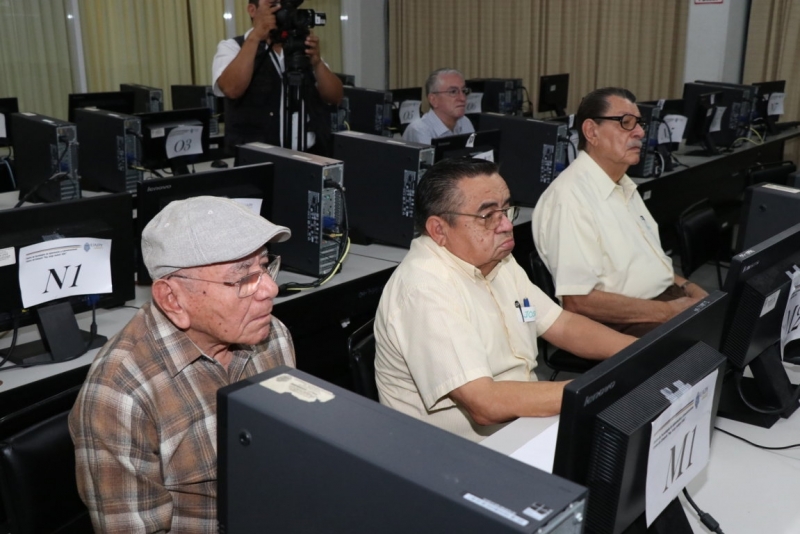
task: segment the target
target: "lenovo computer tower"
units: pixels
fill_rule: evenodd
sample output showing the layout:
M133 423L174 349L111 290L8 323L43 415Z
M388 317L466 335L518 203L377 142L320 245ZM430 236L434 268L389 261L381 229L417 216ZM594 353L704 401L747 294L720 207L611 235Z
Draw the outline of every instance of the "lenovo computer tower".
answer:
M344 95L348 102L350 130L391 137L392 133L390 129L392 122L392 95L390 91L366 89L344 86Z
M323 532L330 534L482 533L581 534L588 495L584 487L540 470L298 370L281 366L219 390L217 416L219 464L219 528L227 534L269 531L285 534Z
M75 110L79 149L78 154L82 163L81 170L82 185L86 190L136 193L137 183L142 179L142 171L132 167L140 165L140 144L138 138L141 134L141 122L138 117L92 108Z
M481 100L481 111L513 115L522 115L522 107L524 99L522 79L480 78L474 78L465 81L466 86L474 93L481 93L483 96Z
M49 202L81 198L78 165L78 149L77 130L75 124L38 114L25 112L12 114L12 127L14 131L13 144L15 159L15 169L20 199L27 197L28 201Z
M644 178L652 177L656 175L656 170L658 167L660 173L663 169L663 165L659 162L658 145L658 131L661 126L660 117L661 109L656 105L637 103L640 115L646 124L645 135L642 139L642 144L639 161L636 165L632 165L627 172L628 176Z
M210 128L209 135L213 137L220 135L220 116L223 110L221 99L214 94L212 86L208 85L171 85L172 109L209 108L211 111Z
M134 113L141 113L158 112L164 110L163 99L163 89L146 86L139 84L120 84L120 91L131 91L135 93L134 106Z
M534 207L543 192L567 165L567 149L569 142L568 124L561 122L553 122L496 113L483 113L480 119L483 129L497 129L501 131L500 172L510 189L512 200L515 204Z
M342 234L345 227L343 180L344 166L341 161L262 143L249 143L237 147L236 166L267 162L274 163L273 222L288 227L293 235L287 242L270 244L271 251L282 256L281 265L289 270L317 277L321 277L330 273L336 265L345 245Z
M347 204L351 239L361 243L377 242L408 248L414 236L415 191L418 183L428 168L434 164L434 148L427 145L409 142L358 132L341 132L334 135L333 156L345 164L347 171Z

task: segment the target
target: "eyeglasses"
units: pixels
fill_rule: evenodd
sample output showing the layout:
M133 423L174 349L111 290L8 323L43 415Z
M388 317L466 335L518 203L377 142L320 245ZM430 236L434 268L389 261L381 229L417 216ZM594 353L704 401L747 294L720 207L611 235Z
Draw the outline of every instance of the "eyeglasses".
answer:
M446 94L451 97L455 98L460 94L458 93L465 95L463 96L468 96L473 91L468 87L464 87L460 88L454 87L449 88L449 89L441 91L432 91L432 94Z
M250 273L235 282L215 281L190 277L178 274L172 274L166 278L179 278L223 285L237 288L237 294L239 298L245 298L254 294L257 290L262 277L266 273L275 282L280 268L280 256L272 254L264 254L258 258L260 262L259 266L261 270L257 272Z
M620 116L609 116L589 117L593 120L612 120L617 121L624 130L631 131L635 129L636 125L641 126L644 130L646 127L646 122L641 117L637 117L631 114L625 114Z
M485 214L474 214L455 212L443 212L443 214L460 215L472 217L482 220L487 230L493 230L497 228L502 221L504 215L510 222L514 222L519 213L519 207L515 206L508 206L510 207L493 210Z

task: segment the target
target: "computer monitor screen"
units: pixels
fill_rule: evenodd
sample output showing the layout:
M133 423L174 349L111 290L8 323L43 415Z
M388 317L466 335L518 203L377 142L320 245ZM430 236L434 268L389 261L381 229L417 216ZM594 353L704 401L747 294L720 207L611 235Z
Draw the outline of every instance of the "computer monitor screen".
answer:
M11 114L19 112L17 97L11 97L9 98L0 98L0 146L11 146Z
M783 112L783 108L785 93L785 80L752 83L752 85L758 88L758 95L755 108L756 121L761 121L766 124L768 132L774 134L779 132L776 126L778 119Z
M216 169L185 176L179 176L142 181L137 184L137 227L139 236L148 222L170 202L203 195L224 197L239 200L260 213L263 217L272 220L273 166L270 162L224 169ZM137 280L139 284L149 284L151 280L139 253L137 265Z
M189 174L188 166L211 159L209 143L211 110L206 107L198 108L135 114L141 119L141 133L142 147L141 164L145 169L152 170L171 168L174 174ZM195 130L200 126L200 131Z
M732 258L723 289L731 295L730 312L725 322L722 351L729 358L732 376L727 377L720 407L720 416L767 428L776 422L778 418L790 416L798 406L798 388L791 384L781 361L780 341L782 324L791 286L790 274L800 263L800 223L758 244L748 248ZM800 359L792 353L788 361L800 365ZM752 378L742 377L745 366L750 368Z
M500 163L500 151L501 133L499 129L478 131L470 134L462 134L431 139L431 143L435 150L434 157L434 162L450 158L468 158L479 157L485 159L487 154L491 154L491 160L496 163Z
M539 94L537 112L546 112L551 111L556 113L556 116L563 116L567 107L569 86L569 74L557 74L553 75L545 75L540 77L539 90Z
M708 156L719 154L719 147L726 147L728 139L725 117L730 112L724 104L722 91L715 91L707 86L703 86L703 92L698 94L685 89L684 94L685 115L687 119L685 134L686 144L691 145L700 144L704 148L692 154Z
M645 391L653 401L643 404L641 410L632 410L628 415L630 448L609 460L626 462L637 469L616 469L606 473L606 481L598 480L598 471L594 470L593 456L605 438L598 431L598 421L602 414L623 399L641 385L656 388L672 385L672 381L679 380L686 384L693 384L724 363L724 358L718 353L728 298L725 293L717 291L642 337L610 359L604 361L566 385L563 397L553 469L553 473L589 487L590 499L587 514L587 532L620 532L644 513L644 488L649 440L649 423L666 406L653 403L659 396L651 390ZM701 367L694 367L692 362L702 362ZM604 497L594 502L596 494Z
M93 107L107 111L116 112L129 115L134 113L134 105L135 93L131 91L116 91L112 92L76 93L68 94L68 121L74 123L75 121L75 110L82 108Z
M42 327L40 313L41 307L65 303L71 304L70 319L77 313L90 310L95 300L97 306L108 308L119 306L134 298L134 258L132 196L126 192L46 204L28 206L0 211L0 251L8 255L0 267L0 332L36 323L40 325L40 332L45 338L51 331ZM24 309L19 280L20 248L62 237L111 239L110 267L113 291L108 294L75 296ZM48 352L55 346L64 342L60 323L53 339L45 339L37 343L16 346L10 359L18 363L25 364L53 361ZM61 274L62 284L69 274L73 283L78 280L79 270L65 271Z

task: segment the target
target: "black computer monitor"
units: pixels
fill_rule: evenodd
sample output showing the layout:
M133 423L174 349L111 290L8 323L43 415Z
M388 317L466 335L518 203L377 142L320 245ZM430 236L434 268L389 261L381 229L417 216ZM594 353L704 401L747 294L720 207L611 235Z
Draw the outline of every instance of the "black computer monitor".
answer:
M456 158L471 158L482 153L491 151L493 156L493 160L496 164L500 162L500 151L501 133L499 129L493 129L480 131L469 134L462 134L445 137L435 138L430 141L435 150L434 157L434 163L443 159Z
M773 134L779 133L779 129L775 126L780 116L776 108L770 109L769 103L773 94L778 94L785 95L785 80L780 80L776 81L759 82L751 84L758 88L758 98L756 102L755 111L756 121L762 121L766 125L768 133Z
M355 131L380 135L391 136L390 127L392 123L392 93L388 91L344 86L344 95L348 102L349 116L349 129Z
M684 114L687 118L685 137L687 145L702 145L702 149L690 153L690 154L707 156L718 155L720 142L727 146L728 135L722 131L727 129L725 116L731 112L727 109L723 111L722 107L723 91L714 91L711 87L703 86L703 93L697 93L686 89L691 84L686 84L684 93L684 101L685 109Z
M740 252L746 250L768 239L793 226L800 223L800 189L769 183L759 183L745 189L735 251ZM780 175L785 178L785 174Z
M74 123L76 119L74 110L82 108L93 107L104 110L130 115L134 113L134 105L135 93L131 91L114 91L112 92L78 93L73 93L68 95L68 121Z
M14 255L15 261L0 266L0 332L36 323L42 340L15 347L10 359L19 364L28 365L73 358L83 354L87 347L83 344L93 337L87 332L79 333L74 314L92 309L92 303L107 308L119 306L134 298L134 259L132 197L127 192L18 208L0 211L0 251ZM110 294L75 296L46 303L27 309L23 307L19 283L19 249L57 237L111 239L111 274L113 290ZM66 349L65 345L77 335L79 347L75 352ZM80 270L65 271L75 284ZM93 346L103 342L102 336L94 336ZM0 361L7 352L3 351Z
M187 175L142 181L137 184L137 235L140 235L146 224L170 202L204 195L224 197L234 199L261 199L260 215L272 221L273 176L273 165L269 162L224 169L218 169ZM137 264L137 280L139 284L148 284L152 281L139 253Z
M214 94L212 86L208 85L171 85L172 109L176 110L207 107L211 110L210 135L211 137L220 135L220 131L219 124L224 122L223 118L224 106L224 97L218 97Z
M7 98L0 98L0 121L2 121L2 128L0 128L0 146L11 146L11 113L19 113L18 101L16 97L11 97Z
M540 77L538 102L537 111L541 113L550 111L555 112L556 116L561 116L565 115L568 101L569 79L569 74L557 74L553 75L545 75Z
M780 417L789 417L798 407L798 388L791 384L782 363L780 348L781 328L792 279L786 274L793 271L795 265L800 266L800 223L758 244L748 248L732 258L724 288L731 296L731 308L725 323L722 351L729 359L732 375L726 380L719 415L769 429ZM742 378L745 367L749 368L754 378ZM786 353L792 363L800 364L800 358Z
M409 116L405 117L400 117L400 108L402 103L406 101L422 101L422 87L413 87L409 88L391 89L392 99L392 127L402 133L414 117ZM419 116L420 109L418 107L417 112L417 116Z
M142 147L141 164L145 169L152 170L171 168L173 174L189 174L188 166L196 163L213 159L209 153L210 148L209 144L211 111L208 107L136 114L141 120L141 135ZM202 153L168 158L167 143L171 131L180 126L201 126L202 130L200 138ZM187 142L171 148L178 153L194 149Z
M553 473L589 487L590 496L586 518L587 532L620 532L634 522L643 522L645 485L650 432L649 423L663 411L665 399L659 396L659 390L677 380L693 385L724 363L724 357L718 353L728 301L728 295L717 290L701 301L650 332L611 358L602 362L565 386L563 397L553 469ZM632 402L628 396L641 386L647 388L637 393L646 395L650 402L638 402L639 409L630 409L624 418L628 427L627 450L607 448L608 411L620 410L619 401L623 404ZM605 453L612 470L601 473L596 467L597 455ZM723 379L720 371L717 386ZM721 388L715 387L715 396Z

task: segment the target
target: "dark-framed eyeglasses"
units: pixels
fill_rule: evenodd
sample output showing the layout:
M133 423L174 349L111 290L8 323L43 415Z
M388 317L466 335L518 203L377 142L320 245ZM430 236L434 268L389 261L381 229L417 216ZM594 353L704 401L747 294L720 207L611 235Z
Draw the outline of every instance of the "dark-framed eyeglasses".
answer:
M446 214L468 216L481 220L485 226L487 230L495 230L500 224L504 216L511 222L513 223L519 214L519 207L515 206L509 206L509 207L492 210L484 214L475 214L456 212L443 212L442 215Z
M451 87L447 89L440 91L432 91L432 94L446 94L451 97L455 98L460 94L467 96L472 92L471 88L467 87L458 88L456 87Z
M184 279L218 284L237 288L237 296L240 298L245 298L255 294L263 275L266 274L275 282L280 268L281 256L272 254L264 254L258 257L260 270L256 272L250 273L235 282L218 281L196 278L178 274L173 274L166 277L169 278L180 278Z
M624 130L631 131L635 129L636 125L641 126L644 130L646 127L646 122L640 117L630 114L626 114L619 116L605 116L591 117L589 118L596 121L601 120L612 120L617 121Z

